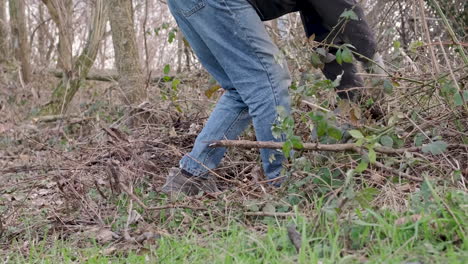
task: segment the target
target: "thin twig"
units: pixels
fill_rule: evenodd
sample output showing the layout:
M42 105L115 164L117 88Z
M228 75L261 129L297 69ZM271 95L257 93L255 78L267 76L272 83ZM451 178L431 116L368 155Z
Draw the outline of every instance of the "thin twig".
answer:
M408 174L387 166L380 162L376 161L373 165L377 166L378 167L391 173L407 179L418 182L422 182L424 180L421 178L416 177Z
M464 48L461 42L459 41L448 20L440 6L436 0L430 0L430 1L435 7L437 12L442 19L446 28L454 43L457 44L459 51L460 55L461 55L464 62L465 66L468 65L468 58L466 54L465 53Z
M419 1L419 5L423 28L426 39L429 44L431 43L431 39L430 34L427 23L425 13L425 9L424 2L421 0L417 0ZM436 71L436 75L439 75L440 71L440 70L436 57L435 52L432 45L428 45L432 61L432 63Z

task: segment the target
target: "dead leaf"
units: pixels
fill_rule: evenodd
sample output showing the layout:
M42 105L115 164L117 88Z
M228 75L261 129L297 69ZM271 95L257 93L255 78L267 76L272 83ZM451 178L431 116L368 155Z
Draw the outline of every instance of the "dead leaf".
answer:
M264 179L265 178L263 174L262 168L260 166L256 165L251 171L251 173L250 173L253 180L253 182L258 182Z
M266 213L270 213L274 214L276 211L276 209L274 205L270 203L267 203L263 208L263 210L262 211Z
M145 241L151 241L156 240L161 238L161 235L158 234L153 232L144 232L144 233L138 236L135 240L139 243L141 243Z
M119 236L118 235L107 228L102 228L95 226L88 228L85 232L81 233L84 237L94 239L98 241L99 243L103 244L108 243L115 239L119 238Z
M102 255L107 256L113 255L117 250L118 249L114 246L112 246L107 248L106 248L100 251Z
M128 222L129 222L129 225L135 224L136 223L142 219L144 218L137 212L138 211L132 210L130 214Z
M194 123L193 122L190 126L188 134L191 135L196 135L201 131L202 127L203 126Z
M288 236L291 241L295 247L298 253L299 253L300 250L302 245L302 237L300 233L296 230L296 226L295 225L291 225L287 227Z
M8 124L0 124L0 134L3 133L7 132L8 131L14 127L12 126L14 125L10 124L6 123Z
M375 172L371 174L371 180L376 183L380 184L384 183L386 178L383 176Z
M37 195L38 194L42 196L44 196L53 192L55 190L47 189L40 189L37 191Z
M118 235L110 230L108 229L102 228L104 229L100 229L98 233L96 235L96 240L101 243L106 243L111 242L114 238L118 238Z
M25 162L29 162L31 158L29 155L24 154L20 154L19 156L20 160Z
M403 184L405 185L401 185L396 187L399 191L404 192L410 192L412 188L413 187L409 184Z
M32 199L31 203L35 206L39 208L43 207L44 205L48 204L48 201L46 199L40 198L34 198L36 199Z
M169 132L169 136L172 137L177 137L178 136L176 131L175 130L174 126L173 128L172 126Z
M204 93L207 98L211 99L214 94L215 93L222 87L219 85L214 85L209 88L210 89L205 90L205 92Z

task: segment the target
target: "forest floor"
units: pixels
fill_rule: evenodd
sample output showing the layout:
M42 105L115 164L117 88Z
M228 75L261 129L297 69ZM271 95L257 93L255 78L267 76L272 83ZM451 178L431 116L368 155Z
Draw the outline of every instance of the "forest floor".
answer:
M216 172L222 192L170 200L160 189L170 168L177 166L179 159L191 149L194 140L221 92L210 81L182 82L178 90L161 83L158 98L137 107L122 107L116 101L111 86L91 82L78 94L69 116L33 117L41 101L31 98L27 89L31 87L44 87L55 80L45 79L26 87L5 87L13 93L0 95L7 100L0 101L0 259L4 263L406 263L466 263L468 259L468 243L466 236L468 217L468 197L465 186L468 174L468 115L458 103L448 102L441 96L434 96L433 86L401 81L395 95L384 106L387 112L380 122L359 127L352 140L365 147L363 152L339 151L328 153L317 151L297 151L288 166L288 181L280 188L274 188L267 184L261 172L257 149L230 148L221 166ZM334 118L319 114L309 106L317 103L300 86L292 90L295 103L295 127L286 127L292 122L284 122L283 131L293 131L304 143L309 141L311 125L326 127L324 136L337 137L333 126ZM242 138L254 139L251 128ZM202 74L190 78L204 80L210 79ZM289 137L291 144L299 144L296 137ZM378 151L383 146L395 151ZM327 108L333 103L328 102L319 106Z

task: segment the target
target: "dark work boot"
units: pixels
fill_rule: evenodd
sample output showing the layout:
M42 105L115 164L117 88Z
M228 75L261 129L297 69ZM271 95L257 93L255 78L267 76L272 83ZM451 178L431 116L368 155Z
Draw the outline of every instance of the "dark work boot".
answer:
M171 168L168 175L165 183L162 188L162 192L172 196L173 195L185 194L186 195L191 196L199 194L201 192L210 193L219 192L219 191L213 178L210 176L207 178L198 177L190 175L178 168Z

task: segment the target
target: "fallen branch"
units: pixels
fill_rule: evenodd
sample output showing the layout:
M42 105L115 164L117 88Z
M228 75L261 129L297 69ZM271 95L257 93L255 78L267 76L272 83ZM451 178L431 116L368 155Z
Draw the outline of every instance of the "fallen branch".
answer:
M283 142L262 141L235 140L223 140L219 141L210 142L210 147L229 147L250 148L273 149L282 149ZM323 151L337 152L342 151L359 151L359 147L357 147L354 143L338 144L330 144L308 143L304 143L302 150ZM301 150L300 148L295 150Z
M228 147L251 148L276 149L282 149L283 142L262 141L234 140L223 140L219 141L210 142L210 147ZM333 152L348 151L360 152L360 151L366 149L353 143L337 144L304 143L301 149L296 148L295 150L323 151ZM387 147L377 147L373 149L378 153L387 154L403 154L409 152L421 152L423 147L416 147L396 149L391 148ZM460 144L450 144L447 149L464 148L468 148L468 145Z
M80 123L87 120L91 120L95 118L93 117L81 117L77 115L48 115L44 116L39 116L31 119L35 123L42 123L40 122L47 123L59 121L66 121L73 124Z

